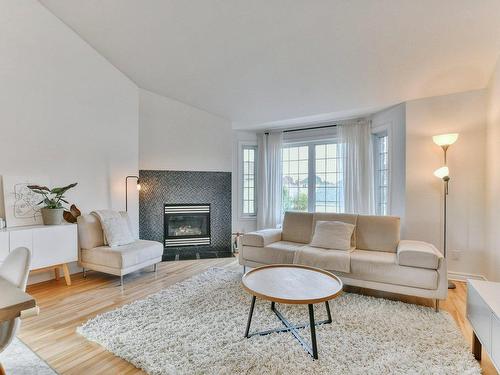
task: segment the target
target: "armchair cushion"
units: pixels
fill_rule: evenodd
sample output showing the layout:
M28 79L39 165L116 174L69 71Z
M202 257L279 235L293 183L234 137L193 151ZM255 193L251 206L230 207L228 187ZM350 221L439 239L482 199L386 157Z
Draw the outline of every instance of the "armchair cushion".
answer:
M161 258L163 251L163 246L160 242L144 240L138 240L130 244L112 248L109 246L101 246L91 249L82 249L81 254L81 262L90 263L117 269L123 269L137 265L156 258Z
M402 240L399 243L397 250L397 254L398 264L404 266L416 267L437 270L439 266L439 261L443 256L436 247L431 244L422 241Z
M246 246L261 247L269 246L268 245L281 240L281 229L266 229L244 234L242 238L242 245Z

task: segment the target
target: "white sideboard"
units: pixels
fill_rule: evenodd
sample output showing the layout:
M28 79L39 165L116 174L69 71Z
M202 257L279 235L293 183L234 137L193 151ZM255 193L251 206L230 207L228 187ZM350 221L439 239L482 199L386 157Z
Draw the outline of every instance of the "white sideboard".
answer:
M59 268L63 269L65 278L68 285L71 283L67 263L78 261L78 249L77 226L74 224L62 224L60 225L42 225L21 227L5 228L0 231L0 264L6 258L10 251L18 247L25 247L31 250L32 256L30 270L38 270L50 268L54 268L56 277L59 278Z
M468 280L467 285L467 317L473 329L472 348L473 353L476 359L481 360L481 348L484 347L495 367L500 373L500 283L476 280Z

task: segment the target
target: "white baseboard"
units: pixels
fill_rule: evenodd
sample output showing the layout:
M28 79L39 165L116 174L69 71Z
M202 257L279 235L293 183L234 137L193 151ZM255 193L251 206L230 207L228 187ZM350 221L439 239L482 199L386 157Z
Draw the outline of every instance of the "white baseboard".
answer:
M459 281L465 282L467 279L471 279L487 281L487 279L485 276L481 275L465 273L461 272L449 271L448 273L448 277L450 280Z

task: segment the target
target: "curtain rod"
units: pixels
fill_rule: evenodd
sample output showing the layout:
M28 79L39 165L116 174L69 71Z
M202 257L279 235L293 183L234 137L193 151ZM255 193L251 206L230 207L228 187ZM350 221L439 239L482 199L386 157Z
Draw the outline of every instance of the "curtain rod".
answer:
M301 128L284 130L283 133L285 133L301 131L313 130L327 128L335 127L338 125L336 124L330 124L331 125L312 126L314 127ZM269 134L269 132L265 132L265 134Z

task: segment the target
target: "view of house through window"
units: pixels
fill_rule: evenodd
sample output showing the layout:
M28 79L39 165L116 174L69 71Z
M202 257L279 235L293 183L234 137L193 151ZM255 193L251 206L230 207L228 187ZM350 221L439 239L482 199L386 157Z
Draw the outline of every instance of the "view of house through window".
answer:
M309 191L309 146L305 146L287 146L282 149L282 182L283 186L282 201L282 211L308 211Z
M283 188L282 211L289 211L343 212L344 208L343 200L342 161L338 144L333 143L313 143L302 145L288 145L283 148L282 154Z
M315 145L315 212L343 212L344 208L343 181L342 179L343 167L338 143L331 143L329 144Z
M256 146L243 146L243 171L242 178L243 176L242 191L242 215L252 216L256 214L256 190L255 186L256 172Z

